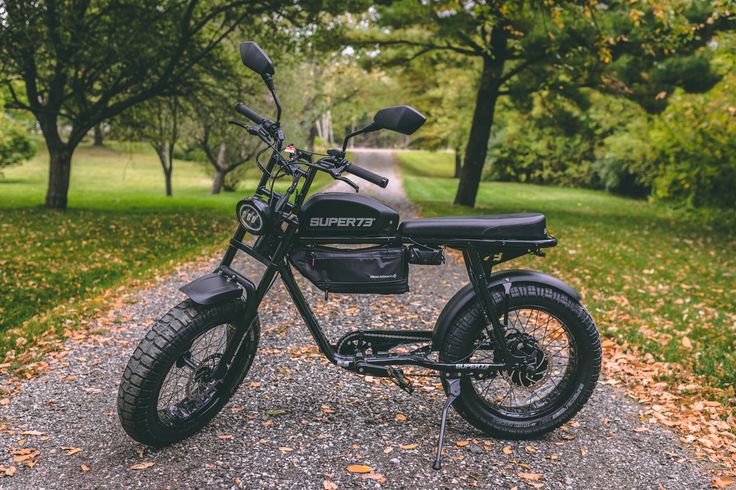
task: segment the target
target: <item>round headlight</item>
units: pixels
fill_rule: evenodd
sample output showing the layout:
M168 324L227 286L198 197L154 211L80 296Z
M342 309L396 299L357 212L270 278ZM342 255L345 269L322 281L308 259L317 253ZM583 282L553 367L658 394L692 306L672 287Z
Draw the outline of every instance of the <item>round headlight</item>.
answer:
M236 215L241 225L250 233L256 235L262 235L270 226L271 211L269 205L260 198L254 197L252 198L244 199L239 202L236 207Z

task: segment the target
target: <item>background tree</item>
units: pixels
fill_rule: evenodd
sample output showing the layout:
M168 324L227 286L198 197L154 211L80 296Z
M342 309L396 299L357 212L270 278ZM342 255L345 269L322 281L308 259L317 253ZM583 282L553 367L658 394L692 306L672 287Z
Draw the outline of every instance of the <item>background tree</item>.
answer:
M381 49L381 58L392 63L408 62L428 53L445 52L477 59L478 74L473 114L455 203L473 207L486 158L497 103L501 97L509 95L521 103L529 100L530 94L540 90L553 90L563 96L577 97L581 87L598 88L633 99L652 110L661 110L669 93L678 85L692 91L705 91L718 80L710 72L710 64L695 52L720 28L731 26L728 17L714 15L711 5L683 3L662 5L656 3L608 2L604 5L596 3L489 2L485 4L456 1L445 2L402 0L375 10L377 28L363 30L352 38L357 44Z
M261 3L244 0L220 0L201 2L196 0L155 2L128 0L117 2L91 2L80 0L44 0L37 2L10 0L0 4L0 73L4 73L14 106L31 111L38 121L50 156L50 168L46 208L66 209L73 151L90 129L135 105L155 97L177 95L190 81L193 68L207 64L213 51L234 29L261 12L277 10L280 2ZM25 96L16 92L11 81L18 79L25 83Z
M172 180L176 147L181 137L181 128L182 120L187 120L187 105L177 96L158 97L137 105L127 111L117 120L122 127L127 139L148 142L154 150L158 158L164 174L165 190L166 196L173 196Z

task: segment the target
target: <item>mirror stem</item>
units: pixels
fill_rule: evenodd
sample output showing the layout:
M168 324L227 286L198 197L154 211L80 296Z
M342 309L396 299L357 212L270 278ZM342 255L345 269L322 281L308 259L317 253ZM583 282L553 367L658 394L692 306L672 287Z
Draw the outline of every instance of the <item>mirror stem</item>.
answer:
M273 98L274 101L277 108L277 116L276 121L280 123L281 114L282 110L281 107L280 102L276 94L272 76L269 74L263 74L262 77Z
M343 141L342 150L344 152L346 151L347 143L349 139L355 136L377 130L381 128L374 122L372 122L367 125L353 132L348 134Z

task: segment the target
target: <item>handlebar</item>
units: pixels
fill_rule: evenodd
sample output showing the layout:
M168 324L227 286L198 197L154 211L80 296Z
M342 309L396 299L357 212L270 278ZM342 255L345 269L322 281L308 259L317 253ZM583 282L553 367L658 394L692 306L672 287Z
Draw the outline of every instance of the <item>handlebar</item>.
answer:
M256 124L264 124L265 122L269 122L268 119L260 115L259 114L243 104L244 103L240 102L235 107L236 111L250 120Z
M374 173L362 167L358 166L354 164L346 164L345 171L383 188L384 188L388 185L389 179Z

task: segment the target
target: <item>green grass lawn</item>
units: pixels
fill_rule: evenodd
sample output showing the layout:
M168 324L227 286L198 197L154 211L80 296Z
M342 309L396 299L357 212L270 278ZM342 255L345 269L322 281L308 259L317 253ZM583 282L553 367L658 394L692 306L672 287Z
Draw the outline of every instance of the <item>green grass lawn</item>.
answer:
M736 375L736 235L732 224L718 225L715 219L703 225L702 216L672 210L660 205L618 197L598 191L509 183L485 182L481 184L476 209L452 205L458 181L452 178L453 154L430 154L426 152L397 152L404 178L404 185L410 199L418 204L424 216L540 211L546 214L549 232L558 238L559 246L548 250L547 258L526 257L507 263L502 267L539 269L561 278L579 290L603 333L634 345L662 360L682 363L696 374L708 376L710 383L733 393Z
M30 344L34 337L50 330L61 330L78 311L89 306L88 302L105 290L135 278L145 278L149 270L223 249L235 227L234 207L239 198L254 192L257 173L241 183L238 192L208 196L211 180L202 163L175 161L172 197L165 197L162 171L156 155L144 145L114 144L109 148L80 147L74 154L68 211L49 211L43 208L48 171L48 158L45 150L23 165L4 170L4 178L0 178L0 274L3 290L0 300L0 358L12 349ZM317 189L332 180L323 175L314 185ZM67 315L60 306L72 306Z

